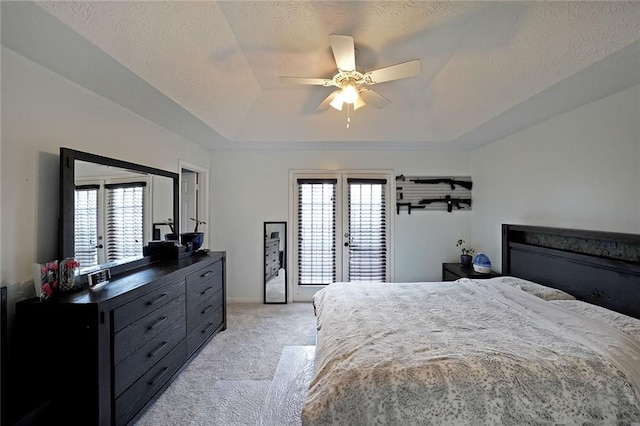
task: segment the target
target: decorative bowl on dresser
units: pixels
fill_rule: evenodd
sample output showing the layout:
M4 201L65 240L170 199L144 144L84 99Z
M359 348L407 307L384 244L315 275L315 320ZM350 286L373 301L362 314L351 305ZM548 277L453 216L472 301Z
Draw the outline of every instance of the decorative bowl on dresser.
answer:
M162 260L115 276L107 286L97 291L84 290L44 301L29 299L16 303L16 322L23 377L23 395L29 395L30 405L24 409L41 412L50 425L57 422L91 425L121 425L136 421L188 363L214 335L226 328L225 252L211 252L180 259Z

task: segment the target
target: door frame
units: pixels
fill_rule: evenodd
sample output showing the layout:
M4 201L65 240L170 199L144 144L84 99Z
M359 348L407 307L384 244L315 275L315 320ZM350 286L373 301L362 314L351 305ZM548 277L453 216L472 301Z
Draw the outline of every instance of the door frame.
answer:
M319 178L338 177L338 184L337 193L341 199L336 202L336 235L340 237L340 250L342 250L342 233L343 210L342 205L344 200L343 183L347 176L360 175L364 177L375 175L379 177L385 175L388 185L387 219L388 233L388 270L389 282L393 282L395 278L394 261L395 245L394 241L395 229L394 230L395 216L393 208L393 199L395 192L395 178L393 169L341 169L337 170L315 169L289 169L289 223L292 224L291 229L287 236L287 245L289 249L287 255L287 265L290 265L290 278L288 282L288 302L310 302L316 292L326 287L326 285L308 285L301 287L297 285L297 224L296 217L297 193L296 180L299 175L309 178ZM336 268L342 268L342 251L336 260Z

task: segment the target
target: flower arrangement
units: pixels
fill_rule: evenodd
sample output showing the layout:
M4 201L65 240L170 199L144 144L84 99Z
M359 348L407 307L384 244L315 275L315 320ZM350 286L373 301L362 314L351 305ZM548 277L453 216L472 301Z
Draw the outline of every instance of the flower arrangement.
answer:
M456 244L456 247L461 247L461 255L465 256L469 256L473 255L474 252L475 254L475 248L465 246L466 242L462 239L459 239Z
M70 290L74 288L75 274L80 265L78 261L72 258L67 258L60 262L56 260L47 262L43 264L35 264L37 267L37 276L34 270L34 284L37 296L39 296L42 301L50 298L62 291Z
M51 261L44 264L40 265L40 281L39 285L41 290L40 297L41 301L47 299L53 296L59 289L58 274L59 266L57 260L55 261Z

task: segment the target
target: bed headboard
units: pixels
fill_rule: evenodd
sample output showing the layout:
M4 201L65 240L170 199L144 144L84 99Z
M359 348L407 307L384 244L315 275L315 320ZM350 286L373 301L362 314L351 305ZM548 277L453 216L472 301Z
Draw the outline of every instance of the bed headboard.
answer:
M502 275L511 275L565 291L580 300L635 317L640 319L640 235L619 233L508 224L502 224Z

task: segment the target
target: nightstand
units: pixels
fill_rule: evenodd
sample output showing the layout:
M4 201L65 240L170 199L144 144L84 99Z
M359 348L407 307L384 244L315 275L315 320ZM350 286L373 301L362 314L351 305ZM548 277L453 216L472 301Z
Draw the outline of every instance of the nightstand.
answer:
M500 276L500 274L496 272L492 271L486 274L475 272L472 265L467 266L460 263L442 263L442 281L454 281L461 278L480 279L485 279L492 278Z

